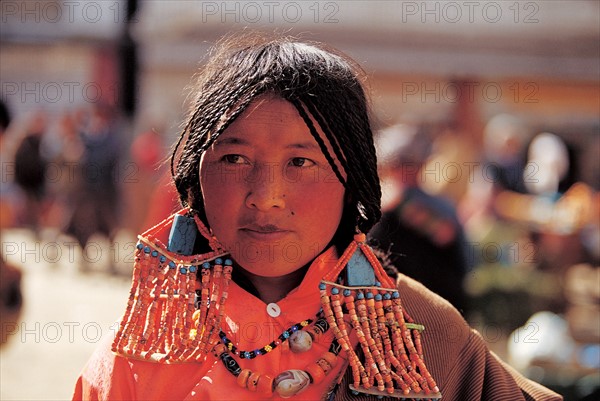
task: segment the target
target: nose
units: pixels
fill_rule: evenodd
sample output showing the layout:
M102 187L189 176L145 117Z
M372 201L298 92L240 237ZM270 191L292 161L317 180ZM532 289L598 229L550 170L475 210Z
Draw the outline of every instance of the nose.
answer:
M248 190L246 198L246 207L253 208L266 212L274 208L281 209L285 208L285 192L284 194L285 183L281 172L274 165L266 164L254 165L250 174L245 179L247 184Z

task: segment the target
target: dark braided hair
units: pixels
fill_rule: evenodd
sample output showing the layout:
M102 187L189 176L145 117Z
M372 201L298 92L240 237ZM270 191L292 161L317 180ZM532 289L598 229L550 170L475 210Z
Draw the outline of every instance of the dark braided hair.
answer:
M291 38L269 39L254 34L231 37L221 42L211 58L201 71L196 89L197 95L187 123L173 151L171 159L171 170L182 204L196 210L206 223L199 179L199 167L201 155L236 118L241 115L250 103L261 94L270 93L289 101L295 106L330 164L336 176L345 187L347 200L338 232L343 239L336 234L337 240L349 241L356 225L362 232L368 232L381 216L380 205L381 192L377 170L375 149L369 119L366 96L361 82L362 70L347 57L320 44L301 42ZM326 137L321 137L311 118L316 122ZM330 155L324 141L328 141L335 154ZM346 180L334 160L338 160L346 175Z

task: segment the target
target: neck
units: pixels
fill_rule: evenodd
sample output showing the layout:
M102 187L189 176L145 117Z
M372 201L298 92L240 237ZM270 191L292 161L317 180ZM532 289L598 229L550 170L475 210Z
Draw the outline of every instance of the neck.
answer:
M283 276L271 277L258 276L246 270L239 265L234 268L239 275L239 278L252 286L256 291L258 297L265 303L277 302L284 298L291 291L300 285L310 265L309 264ZM243 288L247 287L240 282L236 282Z

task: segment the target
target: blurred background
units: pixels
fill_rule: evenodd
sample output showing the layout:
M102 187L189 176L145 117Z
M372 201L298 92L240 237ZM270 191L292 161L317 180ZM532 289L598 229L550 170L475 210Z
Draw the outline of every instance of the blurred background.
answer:
M211 45L223 35L245 29L283 32L327 43L352 56L366 71L381 168L385 217L370 239L389 253L399 267L454 303L495 352L524 374L563 394L566 400L600 400L600 199L600 2L593 0L565 1L157 1L115 0L89 1L5 1L0 2L1 190L0 204L1 250L1 298L0 399L5 400L69 400L76 378L101 337L113 334L127 297L136 235L160 221L177 206L165 161L181 127L189 102L190 86Z

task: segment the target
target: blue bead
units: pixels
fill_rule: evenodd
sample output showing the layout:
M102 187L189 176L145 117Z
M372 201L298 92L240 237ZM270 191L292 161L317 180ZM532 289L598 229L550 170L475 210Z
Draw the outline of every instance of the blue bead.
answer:
M176 268L176 264L172 261L170 261L168 265L170 269L174 269Z
M210 269L210 267L211 267L209 262L205 262L202 264L202 268L206 269Z
M359 301L360 300L364 299L364 294L362 292L358 292L356 297Z
M366 293L366 298L369 299L373 299L374 297L373 293L369 292Z
M215 265L222 265L223 261L221 258L216 258L215 261Z
M250 352L246 351L245 351L243 355L244 358L249 359L250 359Z
M138 243L136 247L137 247L138 250L142 250L144 247L142 243Z
M296 326L292 326L291 329L293 332L294 332L298 330L298 327Z
M382 299L382 298L381 294L376 294L375 296L375 300L377 301L381 301Z
M151 250L150 247L146 246L144 249L144 252L147 254L149 254Z
M227 266L232 266L233 264L232 260L230 259L226 259L224 263Z
M352 394L356 396L359 395L359 392L355 390L354 391L353 389Z
M385 293L383 297L383 298L387 300L391 299L391 295L389 293Z
M163 255L161 255L159 259L160 263L163 263L167 260L165 256Z
M197 271L197 267L195 266L191 266L190 265L189 270L191 273L195 273Z
M155 250L151 252L151 256L153 257L157 257L158 256L158 252Z
M289 338L290 335L288 331L283 332L282 334L285 339Z
M187 274L187 268L183 267L181 267L179 271L180 271L181 274Z
M381 287L381 283L377 281L375 284L376 287Z
M331 291L332 294L335 295L339 294L339 289L334 287L333 287Z
M398 291L394 291L392 295L392 297L396 299L400 297L399 293Z
M255 355L258 356L262 354L260 349L256 349L258 350L254 350Z
M321 290L325 290L326 288L326 284L324 283L320 283L319 285L319 289Z
M345 296L349 296L351 295L351 291L349 289L345 289L343 292L344 297Z
M355 250L352 256L346 265L346 285L351 287L360 286L373 286L376 280L374 269L361 249L360 248Z

